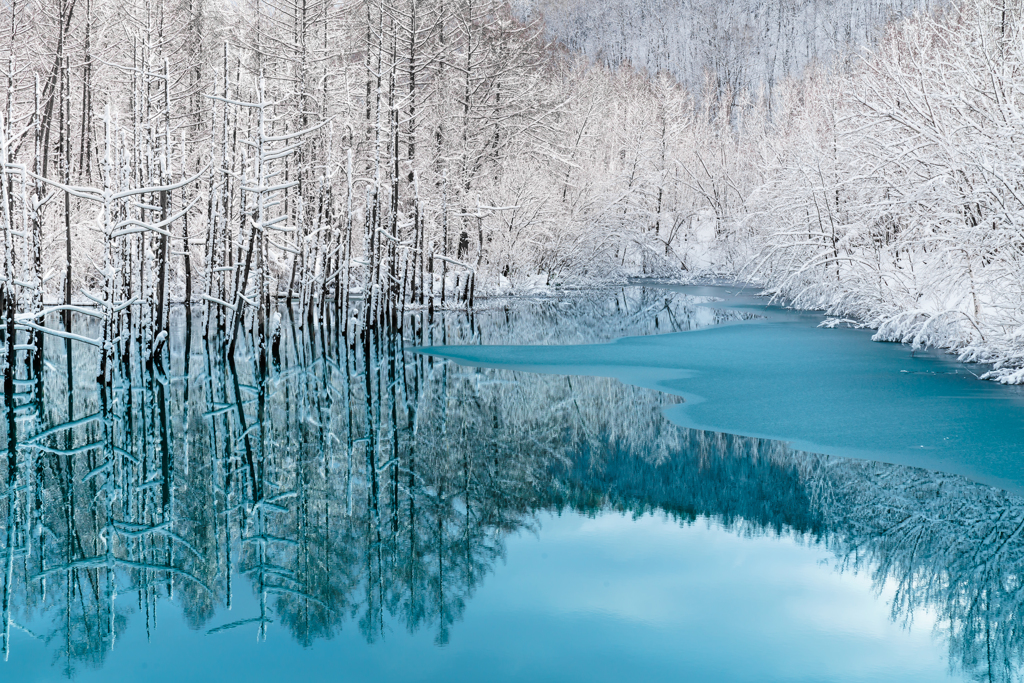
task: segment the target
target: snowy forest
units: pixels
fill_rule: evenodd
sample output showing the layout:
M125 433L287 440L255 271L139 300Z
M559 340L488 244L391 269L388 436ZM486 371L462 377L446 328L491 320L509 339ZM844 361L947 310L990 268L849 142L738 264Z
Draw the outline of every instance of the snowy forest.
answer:
M620 236L643 272L709 272L757 283L796 307L825 310L839 321L878 329L876 339L942 347L959 353L961 359L993 362L988 378L1020 383L1022 306L1020 156L1013 142L1020 136L1021 50L1020 4L1004 2L776 3L624 2L523 2L519 14L545 17L548 32L570 49L605 67L609 93L630 91L627 101L609 106L616 116L616 128L633 132L616 144L626 171L614 185L622 190L623 214L634 218Z
M469 0L181 2L108 3L101 0L11 1L4 6L0 59L6 85L0 125L3 306L11 354L30 356L46 334L108 349L132 335L152 355L166 336L169 306L182 301L201 307L210 330L253 331L267 344L284 301L308 319L338 309L345 328L400 324L405 309L470 306L476 296L649 277L721 276L756 283L790 303L878 329L877 338L945 347L968 359L995 363L989 377L1006 382L1024 381L1021 163L1014 141L1021 135L1021 8L1001 0L966 2L804 0L796 3L616 2ZM104 319L102 334L90 339L71 329L71 310Z
M1017 563L1024 563L1024 501L951 474L795 452L779 442L674 428L660 412L671 399L603 377L539 376L460 366L415 350L445 344L589 344L750 320L750 311L711 308L665 289L593 290L630 281L747 283L787 306L826 312L825 324L870 327L876 340L937 347L986 365L983 378L1024 385L1024 7L1006 0L796 0L784 3L719 0L9 0L0 5L0 342L4 384L0 648L6 658L20 634L44 643L69 676L80 666L102 664L132 620L149 622L169 602L208 636L250 626L262 639L275 619L304 645L333 636L350 620L372 641L398 620L410 631L432 630L441 645L513 534L534 528L540 510L662 512L683 524L709 519L738 534L791 537L831 552L841 570L869 572L879 588L896 583L891 616L908 621L921 609L940 616L954 665L992 680L1010 680L1024 663ZM259 609L221 624L240 582Z

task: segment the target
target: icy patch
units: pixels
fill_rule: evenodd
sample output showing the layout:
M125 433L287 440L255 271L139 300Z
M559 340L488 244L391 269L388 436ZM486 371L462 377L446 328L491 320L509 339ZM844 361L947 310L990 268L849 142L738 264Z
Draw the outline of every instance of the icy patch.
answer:
M668 411L669 418L681 426L784 441L801 450L909 465L955 474L1016 491L1024 491L1024 391L980 381L960 363L930 354L913 354L904 346L871 343L871 332L848 328L820 329L821 316L772 308L766 321L700 327L683 333L621 339L616 343L573 346L509 346L435 347L422 351L466 364L557 374L615 377L626 383L665 391L684 397L687 402ZM727 302L736 309L753 305L739 299ZM1021 375L1005 374L1007 381L1020 381Z

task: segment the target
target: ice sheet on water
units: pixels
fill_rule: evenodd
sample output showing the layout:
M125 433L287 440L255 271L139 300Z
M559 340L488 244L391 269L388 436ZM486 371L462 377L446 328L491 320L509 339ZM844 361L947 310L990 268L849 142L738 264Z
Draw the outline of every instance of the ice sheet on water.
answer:
M687 290L700 295L716 293L725 300L716 306L767 317L741 319L741 324L698 326L677 334L626 337L612 343L576 343L572 345L505 345L428 348L424 352L466 364L559 374L609 376L630 384L666 391L684 397L686 403L668 410L668 417L681 426L785 441L802 450L917 466L961 475L1018 492L1024 491L1024 394L1018 389L980 381L962 365L934 354L914 355L908 347L870 342L870 331L845 328L821 329L819 315L786 311L724 287Z
M581 344L607 342L627 336L652 335L685 331L755 319L758 313L745 309L708 306L716 297L690 293L676 288L645 286L631 286L612 289L564 290L533 297L491 297L479 300L474 313L477 326L448 326L449 337L445 344Z

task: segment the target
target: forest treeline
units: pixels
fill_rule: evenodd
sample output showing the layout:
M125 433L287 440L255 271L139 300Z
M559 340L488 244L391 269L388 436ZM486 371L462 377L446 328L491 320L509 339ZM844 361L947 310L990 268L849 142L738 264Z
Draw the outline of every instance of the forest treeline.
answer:
M567 281L584 282L679 270L674 250L683 236L675 218L686 190L670 183L678 168L671 144L684 115L687 135L700 135L687 99L675 84L661 83L670 111L651 110L647 82L633 74L597 71L546 41L539 22L517 17L505 0L263 3L58 1L52 5L15 0L3 12L0 67L7 80L2 113L4 281L16 328L39 332L41 315L95 305L120 328L129 317L153 340L164 330L171 302L199 303L210 311L210 324L233 332L243 321L270 330L271 302L288 301L307 309L342 308L368 326L409 306L469 305L478 287L490 292Z
M665 254L687 271L720 274L756 282L798 307L825 310L834 316L878 329L876 339L940 346L960 353L963 359L995 363L987 377L1014 384L1024 380L1024 261L1021 167L1022 28L1020 3L989 0L952 3L852 3L807 1L784 5L729 2L711 9L696 1L593 4L592 2L520 2L523 16L551 17L547 31L562 44L610 67L637 114L627 125L636 144L619 148L628 160L632 149L648 148L638 153L651 227L665 239ZM653 74L631 86L628 73Z
M945 0L876 0L868 3L845 0L792 0L788 2L759 2L751 0L511 0L517 17L541 19L546 34L568 49L610 68L629 66L653 75L665 72L691 92L718 98L728 97L735 105L743 94L761 91L770 102L776 85L802 77L809 70L824 67L848 68L857 57L877 46L890 22L946 6Z
M153 341L165 332L170 302L204 303L210 324L234 333L244 319L266 332L272 300L348 310L351 293L361 297L360 320L368 326L396 315L403 304L471 303L479 270L492 240L489 220L499 214L519 229L521 207L501 196L508 159L530 159L545 142L557 97L547 84L531 29L514 21L501 2L386 2L184 3L14 2L5 6L3 63L7 83L0 136L2 140L5 304L16 327L40 332L42 315L92 304L117 328L130 316Z
M406 308L470 306L477 293L527 291L549 284L587 284L636 276L688 277L711 273L754 281L794 303L879 328L879 338L943 346L998 366L990 376L1012 382L1024 379L1021 201L1019 139L1022 38L1019 7L999 0L960 4L803 2L787 6L726 4L716 14L698 3L609 4L601 13L619 22L597 22L576 3L453 0L114 3L98 0L11 1L1 14L0 65L6 83L0 128L4 324L24 334L7 352L31 356L46 333L109 349L132 335L152 354L166 336L169 306L182 301L203 307L208 325L233 346L239 329L253 329L265 348L276 333L275 304L287 301L309 318L340 309L343 330L401 323ZM97 339L72 333L68 313L87 309L107 322ZM688 24L691 34L637 30L658 18ZM63 325L42 324L50 312L63 312Z

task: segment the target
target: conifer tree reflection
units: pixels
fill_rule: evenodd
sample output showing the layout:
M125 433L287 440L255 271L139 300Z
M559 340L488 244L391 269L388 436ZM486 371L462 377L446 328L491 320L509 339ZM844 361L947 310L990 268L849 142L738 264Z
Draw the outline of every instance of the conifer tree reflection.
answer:
M41 347L24 331L0 330L6 352L4 437L7 445L0 513L3 527L3 650L7 656L14 630L42 638L67 675L81 665L99 666L128 627L156 633L157 608L180 610L189 626L210 636L247 628L263 639L275 623L305 646L353 627L371 642L387 637L392 628L430 632L438 643L447 643L473 594L502 555L507 535L538 526L538 511L569 507L583 512L664 510L684 523L707 516L746 534L788 534L827 545L848 568L871 571L877 582L896 581L893 617L908 620L922 607L936 611L947 629L952 662L985 680L1013 680L1022 661L1020 576L1024 575L1024 500L951 476L900 467L790 452L778 443L674 428L660 413L671 398L599 378L543 376L461 367L410 352L411 347L448 343L589 342L630 334L685 330L741 315L694 307L692 299L632 288L603 301L531 302L472 313L419 311L405 315L399 331L380 325L365 331L350 320L294 318L287 309L243 329L236 343L200 324L201 316L185 309L172 310L166 334L153 335L145 311L127 316L108 351L67 339ZM103 319L75 315L67 330L100 339ZM251 592L255 600L237 601L238 591Z

